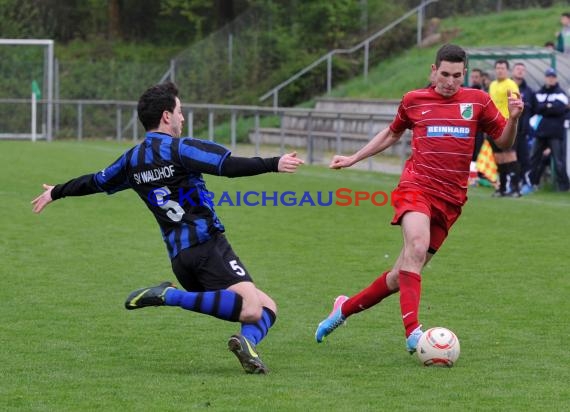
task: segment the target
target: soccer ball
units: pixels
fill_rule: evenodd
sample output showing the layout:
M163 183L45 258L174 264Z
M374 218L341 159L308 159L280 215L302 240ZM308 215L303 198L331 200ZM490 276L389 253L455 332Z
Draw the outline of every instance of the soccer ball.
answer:
M460 344L458 338L451 330L441 327L434 327L425 331L419 340L416 350L418 357L421 363L426 366L431 366L452 367L456 362L460 354Z

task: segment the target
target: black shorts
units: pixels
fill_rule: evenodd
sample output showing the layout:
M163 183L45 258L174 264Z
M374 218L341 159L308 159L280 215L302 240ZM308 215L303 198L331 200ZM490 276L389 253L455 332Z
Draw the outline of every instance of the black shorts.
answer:
M204 243L190 248L184 249L172 260L172 268L180 285L185 289L189 291L208 291L225 289L237 283L245 281L253 281L246 269L223 234L218 232L211 239Z

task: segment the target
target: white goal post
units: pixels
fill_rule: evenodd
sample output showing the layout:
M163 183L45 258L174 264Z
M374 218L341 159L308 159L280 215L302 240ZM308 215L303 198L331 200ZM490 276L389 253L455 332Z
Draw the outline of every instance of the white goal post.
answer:
M45 71L43 80L47 86L46 95L43 100L46 105L45 124L46 122L45 133L46 140L51 141L53 137L53 113L54 75L54 41L49 39L0 39L0 46L4 45L15 46L38 46L45 47L46 51L44 55L44 69ZM35 138L34 131L37 130L37 124L34 124L37 120L34 104L32 96L31 111L32 115L31 133L20 136L18 137L26 137ZM5 135L0 130L0 137L10 137ZM32 94L30 87L30 97Z

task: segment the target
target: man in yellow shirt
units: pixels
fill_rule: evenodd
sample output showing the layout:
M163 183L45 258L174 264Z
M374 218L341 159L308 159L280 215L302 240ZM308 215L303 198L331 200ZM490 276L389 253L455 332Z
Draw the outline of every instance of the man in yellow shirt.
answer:
M496 197L508 196L515 197L520 197L519 185L520 179L520 166L517 160L516 150L513 148L503 150L498 148L491 139L489 139L495 156L499 177L499 187L493 195ZM495 62L495 71L496 79L492 81L489 87L489 94L492 100L505 118L509 118L507 94L509 90L520 95L518 86L513 80L509 78L509 64L507 60L500 59Z

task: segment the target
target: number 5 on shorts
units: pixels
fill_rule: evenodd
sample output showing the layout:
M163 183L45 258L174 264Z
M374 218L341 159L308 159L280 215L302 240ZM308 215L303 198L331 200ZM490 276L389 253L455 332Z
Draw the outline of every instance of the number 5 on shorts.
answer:
M235 272L238 276L243 276L247 273L246 272L237 262L237 260L230 260L229 263L231 267Z

